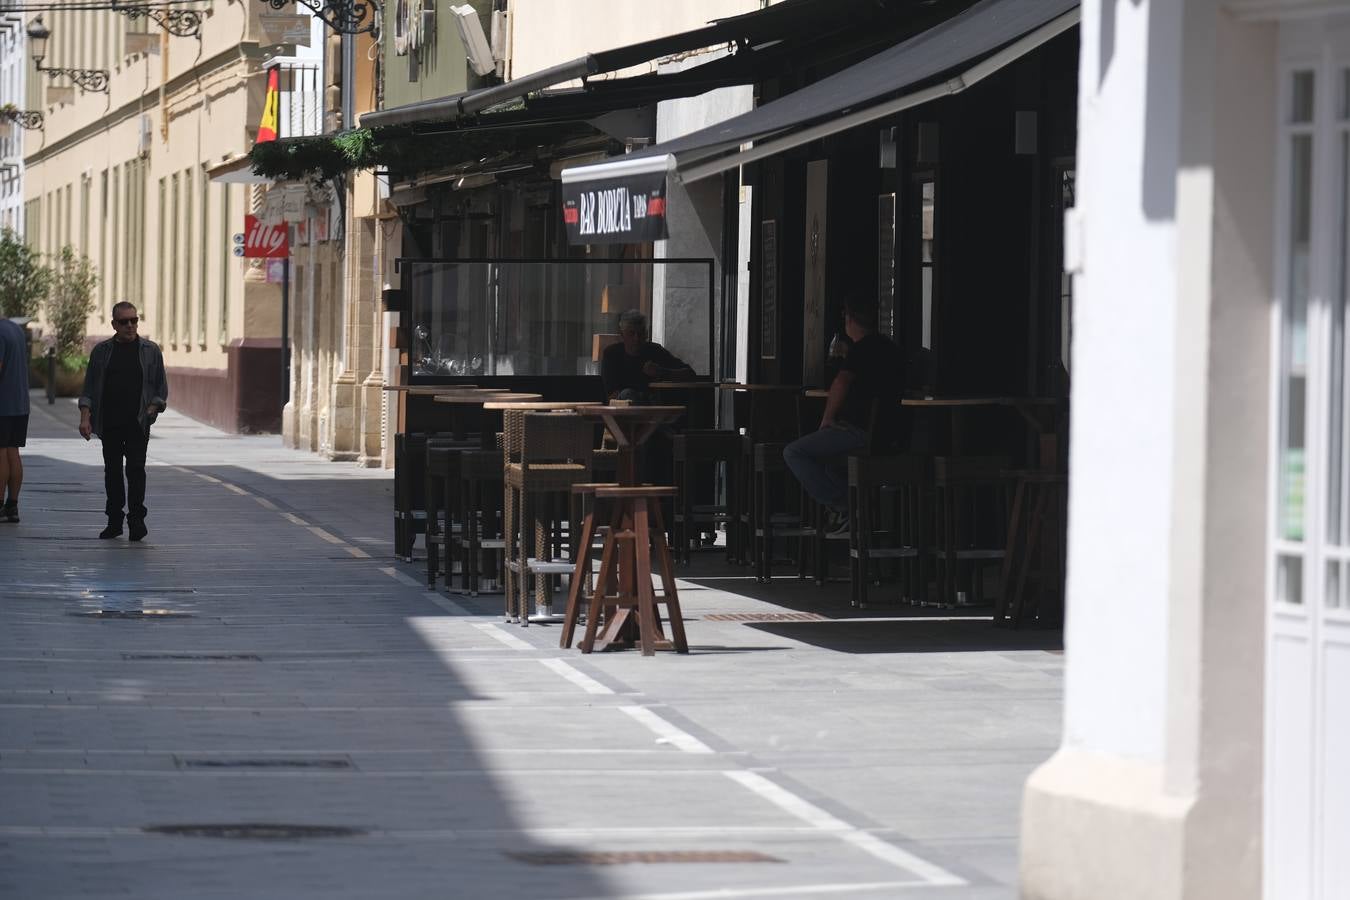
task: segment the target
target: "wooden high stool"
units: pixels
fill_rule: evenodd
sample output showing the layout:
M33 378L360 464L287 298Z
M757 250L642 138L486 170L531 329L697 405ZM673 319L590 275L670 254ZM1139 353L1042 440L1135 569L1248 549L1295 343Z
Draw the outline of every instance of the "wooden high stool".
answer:
M676 488L666 486L596 486L595 500L612 502L596 585L590 600L585 632L579 647L584 654L618 645L632 645L634 618L636 613L636 636L644 656L653 655L658 647L686 654L688 650L661 510L660 499L676 497ZM569 595L568 613L564 628L564 640L570 639L579 607ZM656 605L666 604L673 639L666 641ZM581 563L586 554L586 539L594 530L593 513L583 531L577 571L582 572ZM663 586L659 595L652 589L653 557ZM607 628L603 635L596 636L603 609ZM583 578L574 576L574 587L578 587Z

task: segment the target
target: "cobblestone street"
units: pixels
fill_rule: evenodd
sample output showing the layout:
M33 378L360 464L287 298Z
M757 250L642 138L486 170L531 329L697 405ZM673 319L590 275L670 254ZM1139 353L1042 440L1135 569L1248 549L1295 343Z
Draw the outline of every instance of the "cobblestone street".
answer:
M103 497L98 443L78 438L73 400L49 406L35 393L19 524L0 526L0 897L31 898L609 898L891 897L1014 898L1019 807L1025 777L1060 744L1059 635L994 630L988 621L886 611L851 619L844 584L821 591L792 577L759 588L747 574L698 562L681 587L692 651L688 656L560 651L557 627L505 625L499 595L475 597L425 589L422 565L392 557L392 476L282 448L279 437L230 437L171 412L160 418L150 446L148 539L100 541ZM749 623L732 615L805 611L824 617Z

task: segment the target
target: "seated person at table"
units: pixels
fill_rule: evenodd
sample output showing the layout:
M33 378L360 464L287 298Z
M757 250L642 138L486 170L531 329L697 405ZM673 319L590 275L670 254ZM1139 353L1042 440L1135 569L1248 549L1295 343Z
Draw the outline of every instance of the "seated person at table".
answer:
M819 429L789 444L784 451L784 459L807 493L834 513L834 534L847 530L847 456L868 447L868 427L880 429L877 442L883 445L891 443L900 413L899 404L904 385L905 365L902 351L892 340L876 332L876 308L862 300L849 300L844 307L845 330L853 343L830 387ZM871 420L874 401L879 407L875 424Z
M606 348L602 356L601 372L606 398L643 402L651 399L650 382L694 377L693 370L659 344L647 339L647 319L639 310L629 309L619 316L619 330L621 341Z

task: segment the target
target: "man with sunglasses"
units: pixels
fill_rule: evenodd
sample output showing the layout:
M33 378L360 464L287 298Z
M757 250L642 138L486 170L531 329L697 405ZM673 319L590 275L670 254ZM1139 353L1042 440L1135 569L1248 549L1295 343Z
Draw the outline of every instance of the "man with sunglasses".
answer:
M81 413L79 432L87 440L95 434L101 438L104 458L107 526L98 537L109 540L122 534L125 504L130 541L138 541L146 536L144 497L146 485L145 461L151 423L166 407L168 385L160 346L137 335L138 315L135 305L123 300L112 307L115 336L96 345L91 353L82 394L78 401ZM125 488L122 480L125 462Z

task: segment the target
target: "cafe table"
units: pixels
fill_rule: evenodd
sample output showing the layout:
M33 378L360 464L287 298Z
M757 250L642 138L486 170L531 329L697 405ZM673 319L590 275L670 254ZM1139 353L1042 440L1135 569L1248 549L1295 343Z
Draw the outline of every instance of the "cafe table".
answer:
M596 418L602 422L618 446L618 485L593 486L597 502L585 518L565 616L561 645L569 647L580 612L580 586L590 573L590 545L598 528L596 509L603 500L612 505L594 596L581 648L583 653L641 644L643 655L649 655L659 648L688 653L659 499L673 494L673 487L639 485L641 448L657 429L678 419L685 411L681 406L607 406L577 407L576 414ZM671 621L673 641L666 641L656 603L665 602ZM652 588L653 561L662 580L662 596L658 598ZM607 608L605 631L597 636L597 610Z
M498 401L512 401L521 402L542 400L542 395L534 393L499 391L470 391L441 394L433 398L436 403L450 406L450 430L458 435L478 432L482 449L493 449L495 445L496 426L499 416L484 415L484 408L487 403Z

